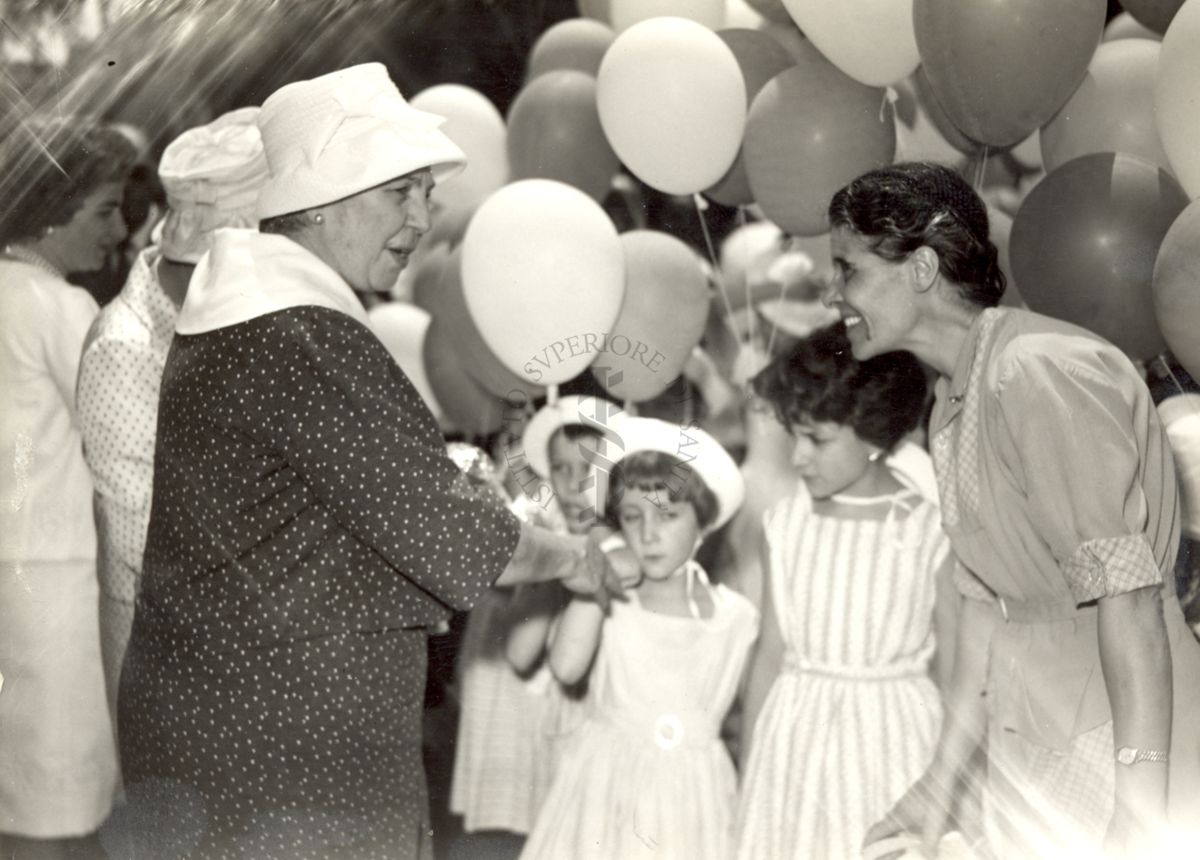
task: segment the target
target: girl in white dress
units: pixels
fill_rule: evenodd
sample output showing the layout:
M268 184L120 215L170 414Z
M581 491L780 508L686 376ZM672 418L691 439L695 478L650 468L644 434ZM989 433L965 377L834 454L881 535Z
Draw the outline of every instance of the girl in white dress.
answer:
M699 430L645 418L622 418L611 423L624 451L611 476L609 514L640 563L642 580L611 604L573 599L562 616L551 643L550 664L558 680L570 684L588 675L590 705L585 720L572 736L522 856L531 860L569 858L675 858L724 860L730 853L737 782L733 764L719 736L720 725L734 698L758 624L758 613L748 600L723 586L713 586L692 557L704 536L728 520L745 495L737 465L713 438Z
M893 353L860 363L852 358L842 322L804 338L754 378L755 394L770 404L797 440L793 458L803 480L795 493L772 508L765 517L767 579L763 602L763 629L747 683L743 749L749 748L738 814L737 858L847 858L859 856L866 830L885 813L930 762L941 721L941 701L930 671L936 642L954 619L951 559L936 505L898 481L884 458L919 422L926 404L926 378L920 365L909 353ZM940 659L937 676L948 677L948 669Z

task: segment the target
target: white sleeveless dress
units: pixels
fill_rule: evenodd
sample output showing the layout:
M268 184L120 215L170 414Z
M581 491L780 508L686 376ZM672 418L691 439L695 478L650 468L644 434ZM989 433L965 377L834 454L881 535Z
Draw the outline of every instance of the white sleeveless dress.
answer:
M766 858L858 858L866 829L881 819L930 763L942 716L940 696L927 671L935 644L932 626L937 574L949 551L936 506L907 489L895 495L871 500L837 499L843 502L862 502L863 519L816 515L805 491L778 503L764 518L768 547L768 582L785 645L784 665L767 696L755 728L739 807L736 857L751 860Z
M572 737L522 856L526 860L587 860L641 858L692 860L726 860L731 849L736 798L736 777L732 761L719 735L721 723L735 696L749 650L757 634L758 612L746 598L719 584L712 589L715 608L712 618L674 617L641 608L633 591L627 601L613 601L589 681L590 713Z

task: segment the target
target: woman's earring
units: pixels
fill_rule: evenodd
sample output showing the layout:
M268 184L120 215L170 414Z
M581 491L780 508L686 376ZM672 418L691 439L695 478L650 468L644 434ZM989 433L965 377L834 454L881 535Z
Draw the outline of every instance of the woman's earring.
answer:
M868 456L868 460L873 463L878 461L883 454L883 450L878 450L873 452Z
M324 223L324 216L320 213L314 214L312 219L314 223L320 225Z
M45 228L44 233L45 236L48 237L53 235L55 231L54 226L50 225Z

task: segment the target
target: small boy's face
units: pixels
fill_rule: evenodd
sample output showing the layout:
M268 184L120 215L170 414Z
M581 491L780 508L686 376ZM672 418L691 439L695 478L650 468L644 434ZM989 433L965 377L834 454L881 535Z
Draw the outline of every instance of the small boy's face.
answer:
M548 449L550 472L549 479L569 529L574 534L584 534L595 523L600 487L599 475L594 465L596 452L601 439L588 434L576 439L570 439L560 430L552 436Z
M665 580L676 572L692 557L701 534L694 506L689 502L673 502L668 499L666 489L654 492L648 492L635 488L626 488L617 511L619 524L626 541L639 560L644 577L654 580Z

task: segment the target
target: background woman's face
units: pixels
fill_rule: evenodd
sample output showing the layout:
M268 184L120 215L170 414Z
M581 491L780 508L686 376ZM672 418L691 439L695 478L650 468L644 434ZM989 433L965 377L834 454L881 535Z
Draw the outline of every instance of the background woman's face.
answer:
M320 226L327 263L339 273L353 288L362 292L389 292L423 236L431 227L429 196L435 183L430 169L424 169L387 182L322 208L325 223Z
M56 226L47 241L52 244L55 257L67 273L88 272L102 268L109 253L125 239L127 230L121 211L124 192L124 182L111 182L99 186L85 198L82 205L65 225Z

